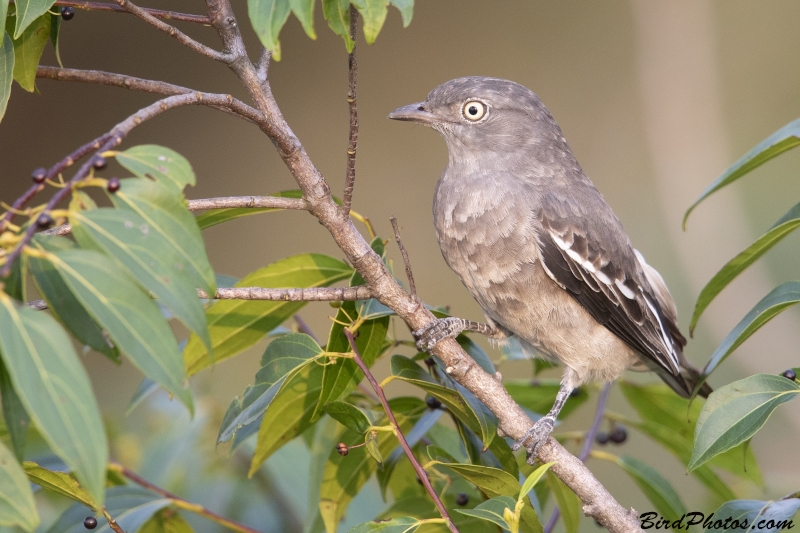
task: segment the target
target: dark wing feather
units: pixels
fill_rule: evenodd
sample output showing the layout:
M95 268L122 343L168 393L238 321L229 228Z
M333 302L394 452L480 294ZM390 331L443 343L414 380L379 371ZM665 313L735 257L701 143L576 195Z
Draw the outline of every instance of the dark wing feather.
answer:
M664 315L650 285L618 220L610 212L597 214L597 218L590 218L581 215L581 210L575 201L552 194L545 195L539 217L543 232L539 235L541 259L550 277L563 288L590 313L592 317L649 360L652 368L662 374L666 371L684 391L687 386L680 377L679 359L680 345L676 348L672 330L677 328Z

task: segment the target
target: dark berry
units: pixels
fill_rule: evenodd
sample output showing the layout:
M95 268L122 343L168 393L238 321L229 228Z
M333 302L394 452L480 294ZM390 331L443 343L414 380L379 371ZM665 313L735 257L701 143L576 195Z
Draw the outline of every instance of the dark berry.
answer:
M440 409L442 406L441 402L436 398L432 396L428 396L426 399L426 403L429 408L433 410L438 409Z
M423 485L423 482L420 477L416 477L416 480L418 484Z
M790 380L796 380L796 374L795 370L792 369L788 369L782 373L782 376Z
M63 6L61 9L61 15L63 20L70 20L74 17L75 13L74 8L70 6Z
M609 439L609 437L607 433L601 431L596 434L595 439L598 444L604 445L608 443Z
M92 166L97 170L102 170L106 168L108 163L106 159L103 157L97 156L99 157L94 158L92 162Z
M46 168L38 168L32 172L32 179L36 184L40 184L44 182L46 178Z
M627 433L626 429L622 426L618 426L620 425L614 427L608 436L609 440L614 443L619 444L623 443L627 438Z
M37 218L36 225L41 229L45 229L50 228L54 223L54 219L47 213L43 213Z
M120 188L120 182L119 178L115 177L113 177L108 180L107 187L108 192L113 193L117 192Z
M426 366L431 367L435 366L435 361L433 357L429 357L425 359L424 362Z
M96 528L98 523L96 518L91 516L86 518L85 519L83 523L85 528L88 529L94 529Z
M573 389L570 394L570 397L575 397L581 394L581 391L580 387L577 387Z
M349 450L348 446L344 443L340 442L336 447L337 451L341 456L345 456L348 454Z
M469 502L469 498L467 494L465 493L461 493L457 495L456 501L457 505L462 506L466 506Z

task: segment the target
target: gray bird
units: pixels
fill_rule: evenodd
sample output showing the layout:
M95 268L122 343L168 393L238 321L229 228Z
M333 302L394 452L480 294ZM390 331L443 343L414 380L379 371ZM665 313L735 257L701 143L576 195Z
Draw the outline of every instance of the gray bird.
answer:
M525 443L531 461L549 436L564 403L575 388L588 381L612 382L629 369L654 371L680 395L689 398L700 374L681 353L686 343L677 326L677 308L663 280L632 245L618 218L580 167L555 119L536 94L515 82L487 77L466 77L449 81L432 90L425 101L395 109L388 118L419 123L433 128L443 136L449 149L449 162L437 184L433 208L436 233L444 259L484 310L488 325L453 317L441 319L414 333L421 350L428 350L441 340L471 329L498 340L512 335L529 351L564 363L565 369L554 406L512 447L517 450ZM705 383L699 394L706 396L712 391Z

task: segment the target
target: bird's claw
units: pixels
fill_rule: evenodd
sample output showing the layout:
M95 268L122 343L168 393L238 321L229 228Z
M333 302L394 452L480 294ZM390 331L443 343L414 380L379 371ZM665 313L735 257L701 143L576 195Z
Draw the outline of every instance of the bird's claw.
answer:
M533 465L541 448L547 440L553 430L555 423L555 417L548 415L537 420L531 428L526 432L524 436L512 445L512 450L515 451L525 446L527 453L526 459L529 464Z
M447 318L437 319L426 326L420 329L413 331L412 334L416 339L416 346L421 351L426 352L433 348L435 345L446 338L458 336L464 329L462 319L455 317L445 317Z

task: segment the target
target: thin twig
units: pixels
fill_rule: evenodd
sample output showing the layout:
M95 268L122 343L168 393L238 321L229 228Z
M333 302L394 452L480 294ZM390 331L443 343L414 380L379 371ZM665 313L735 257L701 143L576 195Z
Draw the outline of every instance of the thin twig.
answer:
M201 43L190 37L173 26L164 22L144 9L134 4L128 0L116 0L117 4L126 11L133 14L161 31L169 35L196 52L207 57L221 62L228 63L231 61L232 57L229 53L219 52Z
M612 383L605 383L598 398L596 410L592 424L584 437L583 447L578 457L581 461L585 462L591 451L596 436L603 418L607 401L612 385ZM556 506L544 529L544 533L551 533L555 526L560 516L560 509Z
M256 66L256 71L258 79L264 82L268 79L269 69L270 61L271 63L272 52L262 45L261 48L261 53L258 62Z
M142 123L170 109L181 106L202 103L202 95L198 92L167 97L141 109L117 125L109 132L100 137L88 145L93 147L105 139L96 151L96 154L102 153L118 146L129 132ZM75 184L89 176L94 160L99 156L95 155L82 165L73 177L64 186L56 192L47 204L43 212L46 213L50 211L71 193ZM12 265L24 248L29 243L37 229L37 225L33 222L27 229L23 237L17 245L7 256L7 263L0 272L0 276L8 276Z
M204 517L216 523L235 531L242 533L260 533L259 531L240 523L236 522L211 511L199 504L192 503L148 481L129 469L117 463L112 462L109 467L135 483L163 497L172 501L173 505Z
M107 511L104 506L101 511L106 519L108 523L110 528L116 533L125 533L115 520Z
M353 43L353 49L348 58L348 72L349 86L347 99L349 106L349 139L347 153L347 161L345 183L341 208L343 218L349 217L354 189L356 156L359 126L357 110L357 70L356 45ZM350 4L350 25L349 30L351 40L355 43L357 30L358 12L353 4Z
M317 338L309 326L302 318L299 314L295 314L293 317L298 327L298 331L305 334L309 336L319 345L320 344Z
M394 429L400 444L426 490L433 500L441 515L452 533L458 533L458 530L453 522L435 490L432 486L426 472L419 463L405 438L384 394L383 390L377 382L362 359L353 335L346 327L344 332L354 353L354 359L356 363L363 372L379 399Z
M38 66L36 76L37 78L96 84L119 87L137 91L166 95L173 95L195 93L202 94L205 99L223 99L227 101L227 105L206 104L212 107L228 112L252 122L257 123L264 120L264 116L259 111L230 95L217 93L205 93L189 88L161 81L144 79L126 75L102 71L63 68L50 66Z
M148 8L142 8L148 13L160 19L181 21L186 22L196 23L204 25L211 25L208 16L191 14ZM125 13L131 13L116 4L85 1L63 0L57 0L54 5L58 7L64 6L68 6L80 9L94 11L105 11ZM11 4L15 0L10 0Z
M391 215L390 219L393 229L396 242L400 250L404 263L407 277L412 297L416 298L417 294L414 279L408 255L400 236L397 219Z

